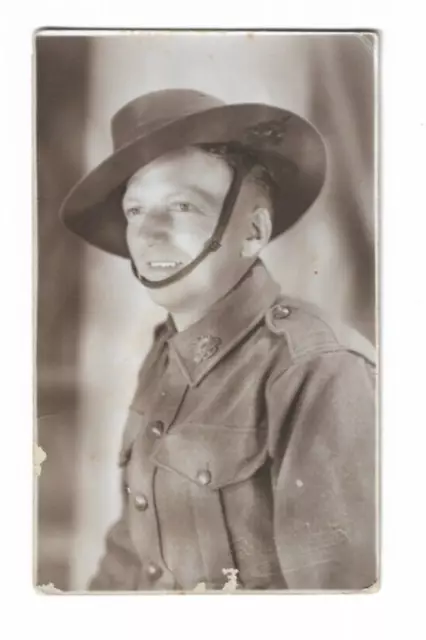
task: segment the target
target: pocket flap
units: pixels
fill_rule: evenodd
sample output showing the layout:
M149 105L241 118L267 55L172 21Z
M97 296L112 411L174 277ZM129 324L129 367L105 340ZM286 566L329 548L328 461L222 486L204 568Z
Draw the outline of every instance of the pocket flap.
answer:
M187 423L176 425L171 432L165 435L151 456L152 461L159 466L184 476L198 485L212 489L216 489L245 480L251 476L267 459L266 429L246 429L230 426Z

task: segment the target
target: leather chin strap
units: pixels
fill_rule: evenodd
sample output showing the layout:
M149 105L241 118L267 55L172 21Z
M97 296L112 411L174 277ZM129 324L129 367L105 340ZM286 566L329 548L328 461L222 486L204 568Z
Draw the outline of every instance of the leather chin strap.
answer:
M237 157L230 164L234 171L233 179L225 198L217 224L212 235L196 258L186 265L179 271L164 279L157 281L149 280L139 274L133 261L131 258L131 268L134 275L145 287L153 289L167 286L180 280L190 273L204 260L206 256L220 248L223 236L230 219L244 178L252 167L254 163L247 157Z

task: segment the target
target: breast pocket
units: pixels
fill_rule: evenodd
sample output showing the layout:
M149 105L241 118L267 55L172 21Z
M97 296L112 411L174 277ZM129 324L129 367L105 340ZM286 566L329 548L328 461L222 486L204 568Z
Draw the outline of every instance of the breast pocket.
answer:
M245 480L252 476L267 459L266 429L249 429L212 424L185 423L174 426L173 431L165 435L152 454L151 459L156 465L173 473L179 474L195 484L217 490Z
M246 511L250 511L250 497L253 491L250 487L254 484L249 480L264 463L267 457L266 431L213 424L183 423L173 426L172 430L164 435L151 455L151 460L157 467L158 486L162 488L160 517L165 533L163 540L168 553L174 557L174 566L183 583L204 581L211 588L224 588L224 569L239 569L239 585L243 584L242 576L235 553L235 540L231 521L241 521L241 502L246 504ZM188 557L188 548L194 554L193 565L193 575L188 573L191 562L182 565L182 558ZM181 522L180 513L187 513L186 522ZM245 531L245 522L240 522L240 528ZM242 498L239 505L238 494ZM173 501L168 497L173 494Z

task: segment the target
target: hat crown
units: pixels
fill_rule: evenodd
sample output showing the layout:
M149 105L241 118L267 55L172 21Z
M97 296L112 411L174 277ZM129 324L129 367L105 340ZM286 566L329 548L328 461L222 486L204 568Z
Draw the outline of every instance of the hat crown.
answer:
M149 93L141 96L128 103L117 112L112 119L111 126L114 149L117 150L139 137L163 127L172 122L212 108L223 106L224 102L213 96L195 90L177 89L169 89Z

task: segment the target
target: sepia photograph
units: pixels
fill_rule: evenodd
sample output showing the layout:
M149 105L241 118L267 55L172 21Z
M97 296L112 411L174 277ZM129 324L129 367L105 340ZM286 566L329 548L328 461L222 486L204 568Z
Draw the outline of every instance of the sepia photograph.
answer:
M377 592L380 588L380 427L378 417L378 77L379 35L374 31L196 30L82 30L45 28L33 34L34 82L35 424L34 586L48 593L308 593Z

